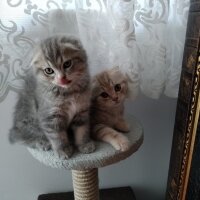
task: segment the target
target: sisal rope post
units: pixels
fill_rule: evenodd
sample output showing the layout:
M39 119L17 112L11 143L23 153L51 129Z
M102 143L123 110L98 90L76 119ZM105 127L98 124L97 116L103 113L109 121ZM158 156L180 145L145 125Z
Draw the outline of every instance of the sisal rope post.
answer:
M99 196L98 177L98 169L96 168L93 169L81 171L77 170L72 170L72 176L74 192L74 196L75 200L99 200Z

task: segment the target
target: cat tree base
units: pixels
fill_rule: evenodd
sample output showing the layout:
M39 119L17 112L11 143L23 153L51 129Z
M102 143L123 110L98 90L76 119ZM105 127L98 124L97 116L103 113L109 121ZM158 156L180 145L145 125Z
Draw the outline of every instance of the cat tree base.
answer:
M68 193L48 194L40 195L37 200L100 200L134 200L135 198L133 193L130 187L109 189L102 190L101 189L99 193L98 180L98 168L106 166L120 161L128 157L138 150L141 145L143 141L143 131L141 125L133 117L129 116L126 118L129 122L131 131L126 134L131 144L129 149L123 152L115 150L111 145L103 142L96 142L96 151L90 154L82 154L77 152L68 160L62 160L55 156L52 151L46 151L46 152L28 148L29 152L38 160L46 165L56 168L61 168L65 169L72 170L72 177L73 181L74 195L72 192Z
M121 187L117 188L105 189L101 189L100 188L99 193L100 200L136 200L133 190L132 191L131 187ZM38 200L74 200L74 193L72 192L67 192L63 193L59 193L43 194L38 197Z

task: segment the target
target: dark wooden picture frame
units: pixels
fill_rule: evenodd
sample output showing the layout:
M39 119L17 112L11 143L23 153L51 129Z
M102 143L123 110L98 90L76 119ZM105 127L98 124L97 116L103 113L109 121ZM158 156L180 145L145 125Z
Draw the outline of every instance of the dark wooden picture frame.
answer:
M175 121L171 155L166 196L167 200L200 200L200 128L200 122L199 118L200 106L200 0L191 0L190 8L189 12L187 29L182 68L177 105L176 116Z

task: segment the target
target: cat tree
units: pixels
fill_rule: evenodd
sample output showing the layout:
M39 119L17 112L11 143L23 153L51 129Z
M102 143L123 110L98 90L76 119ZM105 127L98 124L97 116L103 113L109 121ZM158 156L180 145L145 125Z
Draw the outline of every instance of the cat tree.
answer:
M44 164L50 166L54 168L61 168L65 169L72 170L72 176L74 192L74 200L99 200L98 174L98 168L106 166L120 161L128 157L138 150L143 141L143 131L141 126L139 122L132 117L128 115L128 120L131 127L131 131L126 134L129 139L131 143L130 147L127 151L123 152L117 151L110 145L102 142L96 142L96 151L90 154L86 154L76 153L68 160L61 160L50 151L44 152L33 149L28 148L29 151L33 156L35 158ZM46 195L40 195L38 200L68 200L67 196L64 194L57 195L55 194L50 194ZM120 198L123 199L130 200L127 198ZM116 197L115 200L120 199Z

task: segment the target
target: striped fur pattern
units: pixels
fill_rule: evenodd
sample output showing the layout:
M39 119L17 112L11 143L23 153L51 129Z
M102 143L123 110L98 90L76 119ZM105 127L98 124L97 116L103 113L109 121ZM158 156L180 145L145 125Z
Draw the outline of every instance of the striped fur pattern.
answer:
M129 131L129 126L123 117L124 107L124 102L128 92L128 88L127 81L125 77L119 70L116 66L115 68L101 73L96 76L93 81L92 100L91 118L92 128L92 134L95 139L106 142L110 144L117 150L124 151L128 149L130 145L128 138L123 134Z
M54 151L60 158L65 159L69 158L72 154L74 149L73 146L75 145L81 153L89 153L94 151L95 147L89 136L89 111L91 98L90 79L87 63L87 56L79 40L72 37L58 36L54 36L42 41L35 54L31 63L32 69L28 74L25 80L24 89L19 96L14 115L14 123L13 127L10 131L10 140L12 143L16 142L20 142L32 148L40 148L44 150L53 149Z

